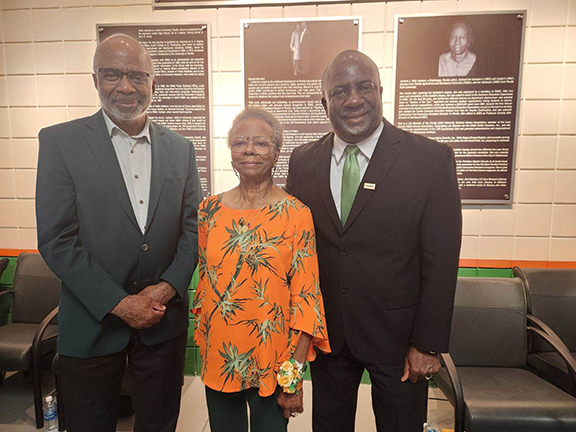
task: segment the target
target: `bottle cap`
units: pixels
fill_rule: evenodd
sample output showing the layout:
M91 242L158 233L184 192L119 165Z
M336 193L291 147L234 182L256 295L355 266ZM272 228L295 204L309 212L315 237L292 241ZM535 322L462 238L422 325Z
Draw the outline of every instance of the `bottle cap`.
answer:
M50 396L47 396L45 400L46 400L47 404L48 403L52 402L53 398L53 397L49 395Z

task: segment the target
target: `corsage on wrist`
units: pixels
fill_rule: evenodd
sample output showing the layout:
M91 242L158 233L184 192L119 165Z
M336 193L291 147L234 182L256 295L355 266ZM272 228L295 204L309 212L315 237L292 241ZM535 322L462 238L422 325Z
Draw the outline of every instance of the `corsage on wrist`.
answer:
M307 365L291 358L283 362L277 374L277 379L278 383L283 389L284 393L295 394L299 395L302 385L302 381Z

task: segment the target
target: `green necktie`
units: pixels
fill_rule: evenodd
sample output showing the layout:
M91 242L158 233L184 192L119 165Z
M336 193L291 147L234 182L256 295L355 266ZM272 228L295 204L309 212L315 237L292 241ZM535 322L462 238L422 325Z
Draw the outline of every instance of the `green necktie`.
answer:
M349 215L360 181L360 171L357 156L359 149L356 145L349 145L344 149L347 154L343 169L341 193L341 221L343 226L344 226Z

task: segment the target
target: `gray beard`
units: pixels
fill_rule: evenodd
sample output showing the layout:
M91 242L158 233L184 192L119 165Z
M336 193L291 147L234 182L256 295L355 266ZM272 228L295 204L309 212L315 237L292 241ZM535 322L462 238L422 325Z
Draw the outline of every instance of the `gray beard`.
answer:
M146 103L142 100L138 100L138 105L133 109L129 111L125 111L121 110L108 98L103 95L99 92L100 99L102 106L110 117L121 122L130 123L136 122L141 119L145 115L148 108L151 102Z
M370 128L371 124L367 122L363 125L359 125L354 127L347 126L344 122L343 126L346 131L350 134L355 136L362 135L367 132Z

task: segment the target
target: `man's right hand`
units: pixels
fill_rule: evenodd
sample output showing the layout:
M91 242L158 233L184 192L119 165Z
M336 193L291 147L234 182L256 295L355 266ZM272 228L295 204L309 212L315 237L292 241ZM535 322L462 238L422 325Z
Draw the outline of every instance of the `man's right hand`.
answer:
M164 315L166 307L158 302L142 295L131 295L122 299L110 312L123 320L131 327L137 329L147 328L159 322Z

